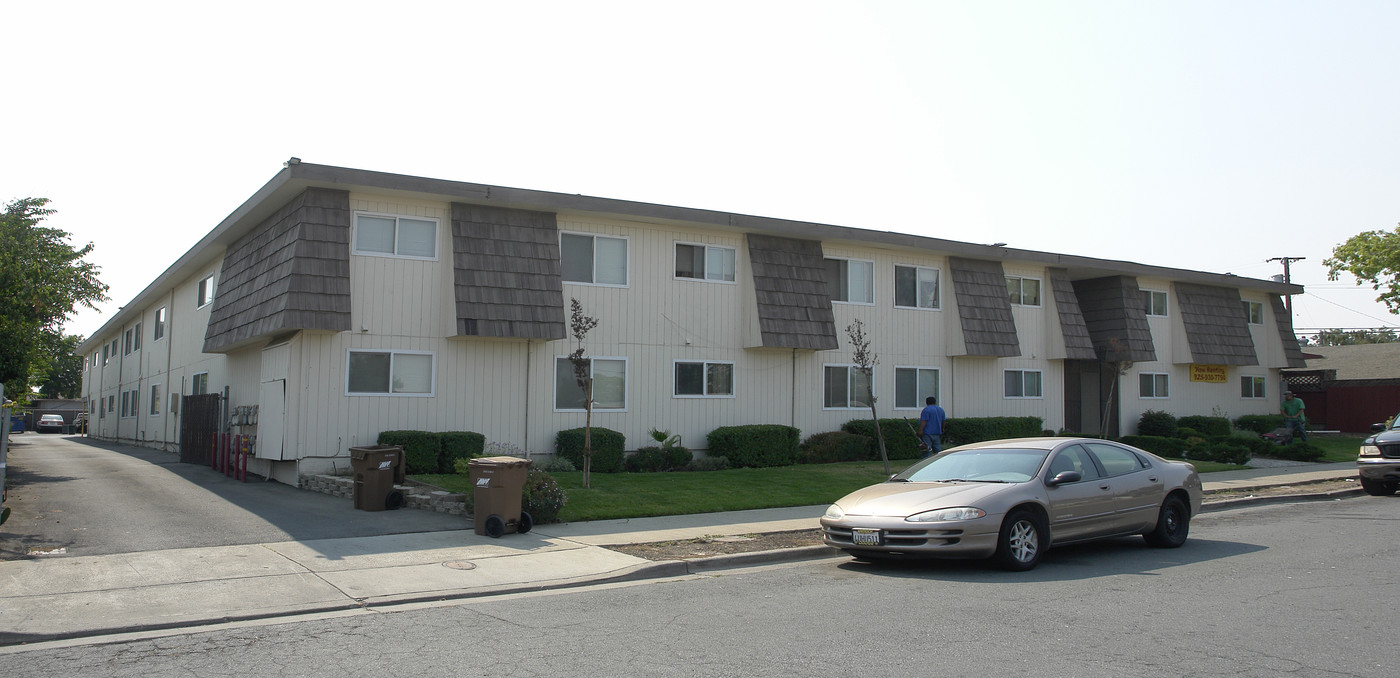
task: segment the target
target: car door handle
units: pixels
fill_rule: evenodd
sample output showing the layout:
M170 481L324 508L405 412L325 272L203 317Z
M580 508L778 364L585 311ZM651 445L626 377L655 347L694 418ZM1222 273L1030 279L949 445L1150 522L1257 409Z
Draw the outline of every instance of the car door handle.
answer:
M1099 486L1101 490L1108 491L1111 489L1109 484L1104 484Z

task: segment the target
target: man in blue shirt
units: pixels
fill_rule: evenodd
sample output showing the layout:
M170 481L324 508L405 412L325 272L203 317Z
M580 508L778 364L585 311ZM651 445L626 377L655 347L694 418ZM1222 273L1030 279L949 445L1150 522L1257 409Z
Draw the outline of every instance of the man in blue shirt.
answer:
M944 410L936 404L936 397L930 396L926 398L926 406L922 411L920 417L919 436L926 448L922 457L926 457L941 452L941 438L945 416Z

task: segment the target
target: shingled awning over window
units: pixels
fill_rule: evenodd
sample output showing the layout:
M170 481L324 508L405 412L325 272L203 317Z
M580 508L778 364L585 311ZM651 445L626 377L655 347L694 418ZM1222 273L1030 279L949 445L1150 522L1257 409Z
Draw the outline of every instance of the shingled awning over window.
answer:
M838 345L834 317L826 278L823 252L820 242L761 235L749 234L747 238L757 303L757 312L763 347L823 350L837 349Z
M1276 322L1276 326L1283 346L1288 368L1297 368L1306 367L1307 363L1304 357L1292 324L1292 318L1282 299L1279 295L1271 295L1271 306L1273 310Z
M1097 357L1093 347L1093 343L1087 325L1072 284L1065 269L1052 268L1048 270L1066 350L1066 358L1072 360L1093 360Z
M542 339L561 339L565 337L565 325L557 221L553 213L454 203L452 209L454 282L458 336Z
M1019 341L1011 308L1004 271L999 262L950 257L948 261L967 355L995 357L1012 357L1021 355Z
M1179 308L1194 363L1225 365L1258 365L1258 360L1238 289L1183 283L1174 283Z
M1072 286L1080 307L1096 353L1100 360L1142 362L1156 360L1155 350L1140 290L1135 279L1127 276L1106 277L1073 281Z

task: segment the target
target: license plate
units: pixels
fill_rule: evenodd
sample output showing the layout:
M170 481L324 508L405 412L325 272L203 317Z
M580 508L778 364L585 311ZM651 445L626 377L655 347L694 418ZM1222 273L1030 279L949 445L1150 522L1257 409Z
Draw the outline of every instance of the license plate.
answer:
M859 528L853 528L852 533L853 543L857 545L865 545L878 546L881 542L881 532L879 529Z

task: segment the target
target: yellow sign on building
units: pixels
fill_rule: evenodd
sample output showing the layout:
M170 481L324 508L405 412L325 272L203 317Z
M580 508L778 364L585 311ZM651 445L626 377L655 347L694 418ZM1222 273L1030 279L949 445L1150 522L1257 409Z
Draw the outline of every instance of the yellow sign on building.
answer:
M1190 382L1217 383L1227 383L1228 379L1228 366L1224 365L1192 364L1190 367Z

